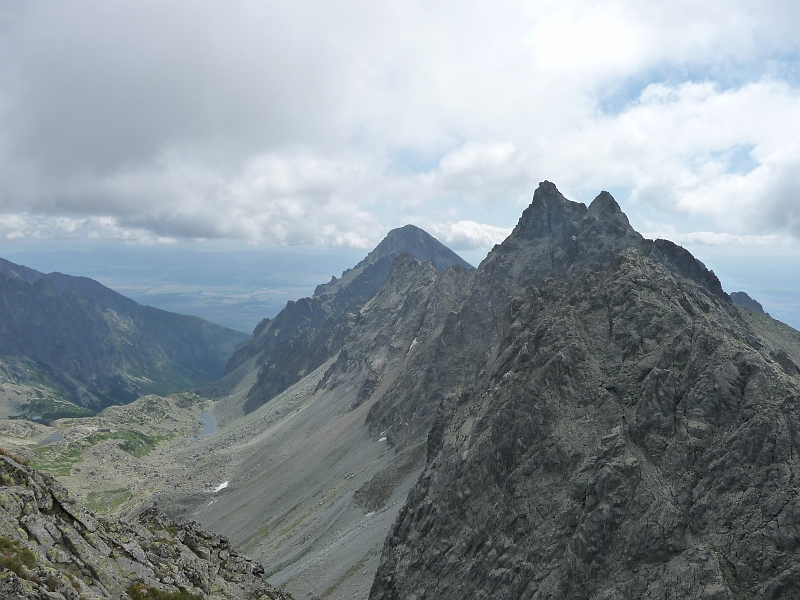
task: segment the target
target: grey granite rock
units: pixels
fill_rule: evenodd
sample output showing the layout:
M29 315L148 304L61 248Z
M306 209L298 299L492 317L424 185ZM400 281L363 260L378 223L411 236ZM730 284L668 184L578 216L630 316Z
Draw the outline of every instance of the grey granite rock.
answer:
M773 357L772 347L720 292L671 271L633 247L618 253L605 270L582 271L526 289L512 301L497 339L473 385L443 403L429 437L428 464L388 536L371 598L787 598L800 596L796 565L800 557L800 531L797 476L799 374L789 374Z
M712 272L681 247L664 240L648 241L634 231L610 194L601 193L589 207L566 200L552 184L542 183L511 236L488 255L435 336L422 340L417 351L427 362L399 377L369 412L372 427L386 432L398 449L428 434L427 464L388 536L371 593L373 599L416 598L688 599L800 598L800 514L796 433L800 425L800 334L764 315L737 309Z
M291 600L288 594L271 586L263 579L264 569L261 565L238 554L225 538L202 530L192 521L170 519L153 506L140 515L138 524L96 517L76 503L64 488L51 477L22 465L9 456L0 456L0 598L12 600L74 600L94 598L130 599L129 595L136 586L176 595L183 592L196 598L215 599Z

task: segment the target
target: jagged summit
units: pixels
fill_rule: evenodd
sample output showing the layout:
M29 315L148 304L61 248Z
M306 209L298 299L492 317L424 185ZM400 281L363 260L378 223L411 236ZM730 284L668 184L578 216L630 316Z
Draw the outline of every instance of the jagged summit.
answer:
M505 271L509 286L516 288L514 281L525 281L525 285L536 285L548 277L564 278L584 270L600 271L608 268L613 257L625 249L632 247L727 299L716 276L686 250L666 240L648 240L634 229L616 201L608 191L602 191L589 206L566 199L552 182L544 181L539 186L510 236L490 253L480 266L482 271L494 277Z
M588 212L596 214L603 213L618 214L623 213L619 205L610 193L606 191L601 191L598 195L592 202L589 207Z
M373 257L405 252L421 261L432 260L438 270L443 270L453 265L459 265L469 270L472 266L451 250L421 228L411 224L391 230L373 251L367 257L365 261L374 263Z

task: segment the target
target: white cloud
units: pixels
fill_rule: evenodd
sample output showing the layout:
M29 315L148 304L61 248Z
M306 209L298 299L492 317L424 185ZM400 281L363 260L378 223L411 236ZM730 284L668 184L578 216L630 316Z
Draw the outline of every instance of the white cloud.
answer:
M511 233L512 229L483 224L472 221L459 221L429 225L428 230L444 244L455 250L489 249L495 245L500 243Z
M729 246L733 245L744 246L777 246L788 241L784 237L776 235L756 236L744 236L722 233L702 231L685 233L681 233L673 231L656 231L642 233L645 237L653 239L659 238L668 239L680 245L721 246Z
M59 239L118 240L141 245L164 245L177 243L174 238L158 236L147 230L120 226L116 219L108 217L92 217L83 219L63 217L40 217L21 214L0 214L0 238L7 240L23 239L32 240Z
M242 0L223 5L209 1L112 3L24 4L0 15L0 212L9 224L5 236L128 235L133 239L229 238L258 243L310 243L367 247L410 211L439 226L438 234L468 249L491 244L516 218L540 179L555 181L563 190L633 189L632 200L662 213L708 218L717 229L741 237L800 233L797 193L800 181L800 91L787 75L800 48L800 6L795 2L710 1L677 0L668 6L624 0L472 3L254 2ZM397 155L425 156L425 167L403 170ZM752 164L744 169L734 162L744 153Z

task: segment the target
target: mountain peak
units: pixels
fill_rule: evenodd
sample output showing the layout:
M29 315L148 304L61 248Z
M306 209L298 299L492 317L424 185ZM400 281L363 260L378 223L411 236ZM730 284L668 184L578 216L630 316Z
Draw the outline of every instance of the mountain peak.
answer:
M588 209L589 214L605 213L618 214L624 214L619 205L610 193L606 191L601 191L595 199L593 200Z
M412 224L408 224L401 227L390 230L383 240L361 261L351 269L346 270L339 279L334 279L329 283L320 285L315 289L314 296L334 293L355 279L365 268L382 260L390 261L406 252L419 261L432 260L438 270L444 270L455 264L469 270L475 268L424 230ZM388 274L388 263L386 271Z
M386 236L370 254L365 259L368 263L384 256L406 252L418 260L423 261L431 259L439 270L443 270L453 265L459 265L467 269L473 268L472 266L424 230L412 224L407 224L401 227L390 230Z
M542 181L535 191L530 205L526 208L511 236L526 239L531 239L552 236L554 232L560 232L565 223L571 222L581 218L585 215L587 209L584 204L571 201L564 197L554 184L548 181Z

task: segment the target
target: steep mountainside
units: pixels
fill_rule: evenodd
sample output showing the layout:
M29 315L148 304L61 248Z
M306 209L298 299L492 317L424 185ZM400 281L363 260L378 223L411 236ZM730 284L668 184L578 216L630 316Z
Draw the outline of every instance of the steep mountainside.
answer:
M370 412L374 430L385 428L401 445L426 427L413 428L409 418L433 403L417 390L435 390L438 415L428 436L427 463L387 539L370 598L787 598L800 596L800 534L796 456L800 390L799 334L764 315L734 307L711 272L684 250L668 242L644 240L632 231L611 197L602 193L588 210L557 196L554 187L543 183L511 237L482 262L459 316L449 319L439 339L436 364L409 394L405 388L383 395Z
M90 279L54 273L47 275L3 260L0 264L0 358L4 365L22 365L17 370L65 398L82 406L94 408L129 402L145 393L165 394L184 387L197 386L220 377L226 360L246 335L194 317L179 315L140 305ZM15 368L3 368L5 380L16 383Z
M543 182L536 191L531 204L523 213L511 235L501 244L493 249L477 270L471 288L463 290L463 305L448 318L440 335L421 347L418 368L408 370L405 376L389 389L370 411L369 422L373 432L384 431L394 446L413 444L426 436L439 403L449 395L458 395L464 387L472 382L485 361L485 356L497 339L511 298L527 286L539 285L547 278L564 278L586 270L605 270L620 251L633 248L704 286L720 298L727 299L717 278L687 251L666 240L646 240L634 230L610 194L603 192L588 206L567 200L551 182Z
M355 267L344 272L340 279L333 278L330 283L318 286L313 297L291 302L272 320L264 319L256 328L251 339L240 347L228 362L225 369L226 379L209 389L209 393L218 397L226 395L251 372L258 371L257 380L248 389L243 409L245 413L253 411L318 367L338 352L349 329L348 311L352 316L383 284L396 257L406 252L420 261L431 260L437 270L444 270L453 265L458 265L466 269L473 269L470 265L427 233L411 224L389 232L384 240Z
M385 437L370 434L365 422L368 411L389 385L410 368L416 368L421 341L438 335L448 316L457 308L475 273L457 266L438 272L432 261L420 262L407 253L396 258L383 285L360 309L346 312L347 330L338 353L294 385L249 414L226 425L221 432L174 457L175 472L193 473L178 492L166 487L157 502L172 513L191 514L206 527L227 534L235 545L275 568L269 579L300 597L315 595L341 600L366 597L386 534L425 458L425 442L397 451L388 446ZM214 480L231 483L210 502L197 481ZM174 481L172 474L159 481ZM224 411L225 399L217 406Z
M529 569L509 588L485 583L491 572L510 582L523 566L498 561L519 560L513 544L539 552L536 535L522 542L503 529L510 501L514 528L522 518L533 525L536 507L558 502L558 481L571 481L576 470L598 452L593 449L623 423L607 396L641 383L638 372L626 362L637 352L654 353L665 341L654 334L666 334L657 319L678 317L648 303L647 294L665 278L672 303L703 323L710 306L750 328L784 362L793 360L794 352L779 350L784 332L766 317L733 306L713 273L683 249L665 240L646 240L634 231L610 194L601 193L589 207L565 199L551 183L542 183L511 236L493 250L477 270L449 269L442 272L407 255L396 258L384 283L369 301L351 305L321 326L284 341L280 346L293 361L265 361L264 371L282 363L303 378L242 419L230 423L216 440L209 442L198 466L204 471L224 462L232 485L211 505L204 504L202 494L164 495L165 506L188 512L278 568L272 578L298 594L321 594L333 598L363 597L364 582L376 571L375 542L427 459L423 478L417 483L387 541L373 592L376 597L503 597L526 597L518 586L560 565L550 562L533 576ZM494 365L507 363L504 352L516 343L512 324L526 297L548 291L544 306L565 313L558 318L578 333L523 318L524 326L550 336L546 348L520 342L522 354L541 351L540 359L557 361L535 391L563 384L555 396L575 395L550 410L533 403L530 416L511 401L529 404L527 367L516 371ZM655 320L653 333L638 332L637 325L591 313L592 328L575 321L576 301L568 293L580 283L584 296L612 311L615 288L608 278L629 262L642 268L628 279L630 302L642 301L626 317ZM628 379L617 383L608 372L587 370L610 388L568 379L570 364L579 358L557 345L574 339L612 374L616 360ZM481 439L485 444L463 475L457 467L463 452L439 469L438 457L449 448L441 440ZM552 443L547 436L562 429L570 432L561 446L577 443L565 462L536 462ZM504 390L510 404L491 404L484 396L492 389ZM318 351L332 358L313 371L305 360ZM515 488L507 482L504 463L514 476L533 475ZM522 473L516 471L517 453L534 452ZM598 334L629 336L616 349ZM468 437L479 417L489 423L477 438ZM636 453L653 452L646 442L637 442ZM532 425L551 417L558 422L529 430ZM548 537L557 558L566 552ZM493 546L495 529L506 547ZM756 327L750 322L758 315L768 320ZM701 417L692 417L693 427L704 428ZM578 364L577 374L588 377L586 369ZM474 487L466 488L459 481L463 476ZM226 398L214 410L225 410Z
M264 569L261 565L238 554L226 538L202 530L193 522L171 520L154 508L144 511L135 524L95 516L74 501L65 489L50 476L21 465L9 456L0 454L0 597L9 600L76 600L87 598L130 600L157 598L177 600L226 599L291 600L288 594L272 587L263 579Z

